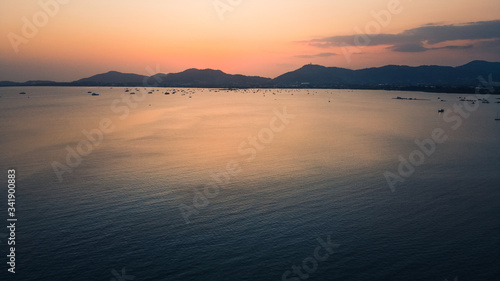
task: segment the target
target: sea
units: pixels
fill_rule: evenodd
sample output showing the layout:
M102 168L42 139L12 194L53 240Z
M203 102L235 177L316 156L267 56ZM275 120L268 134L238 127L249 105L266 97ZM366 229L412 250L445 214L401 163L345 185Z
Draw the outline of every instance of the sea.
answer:
M308 89L221 89L118 87L2 87L0 91L0 173L1 181L0 280L99 280L114 281L137 280L205 280L224 281L253 280L294 280L387 281L500 280L500 121L495 120L500 110L499 96L370 90ZM15 174L15 187L7 187L10 174Z

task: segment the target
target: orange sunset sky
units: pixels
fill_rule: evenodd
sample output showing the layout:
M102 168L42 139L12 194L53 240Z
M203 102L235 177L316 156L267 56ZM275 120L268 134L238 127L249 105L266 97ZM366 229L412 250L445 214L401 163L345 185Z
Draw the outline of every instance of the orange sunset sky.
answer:
M310 63L354 69L391 64L419 65L432 64L457 66L478 59L500 62L500 1L496 0L261 0L108 0L104 1L84 0L22 0L18 1L0 1L0 80L22 81L37 80L71 81L112 70L149 75L156 73L180 72L188 68L212 68L233 74L258 75L272 78ZM356 44L362 40L354 34L371 33L368 43ZM390 15L390 19L382 16L383 21L377 23L373 14Z

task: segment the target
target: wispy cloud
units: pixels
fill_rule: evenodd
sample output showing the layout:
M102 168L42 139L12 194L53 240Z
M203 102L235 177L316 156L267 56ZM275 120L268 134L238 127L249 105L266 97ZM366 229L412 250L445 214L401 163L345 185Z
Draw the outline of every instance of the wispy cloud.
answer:
M474 47L474 45L473 44L465 45L449 45L442 47L424 47L423 43L419 41L419 43L412 44L408 44L394 45L388 48L394 51L399 52L422 52L430 50L447 49L451 50L464 49L469 49Z
M464 46L451 45L436 47L432 47L432 45L453 41L462 40L490 40L500 39L500 20L492 21L470 22L469 23L445 25L429 24L416 28L411 29L395 34L358 34L327 37L299 42L308 44L311 46L325 48L341 46L371 46L390 45L389 49L396 52L422 52L439 49L463 49L474 48L473 44L464 45Z
M478 44L481 47L489 48L493 48L496 49L499 53L500 51L500 38L497 38L493 40L487 40L483 41Z
M323 52L325 53L321 53L310 55L298 55L294 57L307 59L314 58L318 58L326 57L335 56L338 54L329 52Z

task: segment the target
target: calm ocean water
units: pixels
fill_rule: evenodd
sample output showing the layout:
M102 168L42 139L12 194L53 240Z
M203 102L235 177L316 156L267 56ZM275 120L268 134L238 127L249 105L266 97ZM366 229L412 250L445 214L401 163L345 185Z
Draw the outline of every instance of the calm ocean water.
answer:
M406 92L331 90L277 90L141 89L130 88L134 95L125 92L125 88L28 87L24 88L0 88L0 167L6 183L8 169L15 168L17 179L16 206L16 275L8 273L6 236L0 236L2 258L0 280L357 280L385 280L500 280L500 121L493 120L500 108L495 95L489 98L490 104L476 103L477 109L470 111L471 103L458 101L461 95ZM435 128L446 134L445 143L427 146L429 156L414 142L432 138ZM398 168L402 158L409 161L410 155L416 164L412 175L400 175ZM7 183L0 195L4 212L3 233L7 235ZM384 175L387 171L405 180L396 184L393 193ZM317 248L330 241L337 245L330 254L327 247ZM396 96L418 98L423 100L394 100ZM453 105L469 106L459 111L453 112ZM92 97L88 91L100 94Z

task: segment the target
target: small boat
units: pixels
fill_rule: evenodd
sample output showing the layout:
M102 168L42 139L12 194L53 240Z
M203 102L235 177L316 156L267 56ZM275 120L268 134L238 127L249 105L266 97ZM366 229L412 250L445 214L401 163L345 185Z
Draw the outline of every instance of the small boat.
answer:
M93 96L99 96L99 94L95 93L90 94Z
M136 93L134 92L130 92L131 95L134 95Z
M19 94L23 95L27 94L25 92L20 92Z
M497 111L497 117L495 119L496 121L500 121L499 113Z
M438 113L444 113L444 109L440 109L439 108Z

